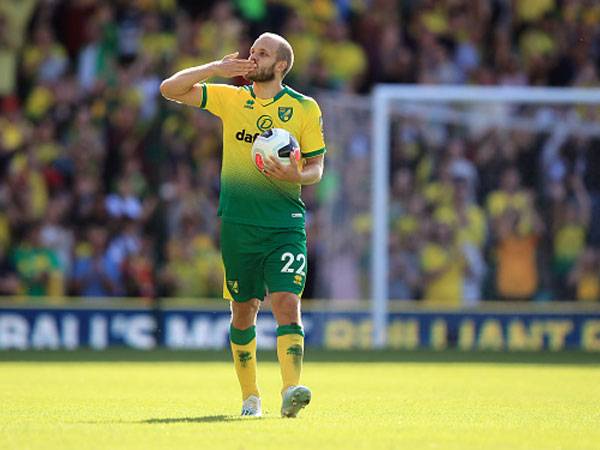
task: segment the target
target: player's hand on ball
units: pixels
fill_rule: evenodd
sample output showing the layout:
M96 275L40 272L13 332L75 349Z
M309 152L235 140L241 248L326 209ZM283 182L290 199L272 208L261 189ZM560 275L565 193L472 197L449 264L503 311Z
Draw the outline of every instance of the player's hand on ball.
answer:
M268 176L275 178L279 180L294 183L301 183L302 177L302 161L300 157L300 149L296 149L289 154L290 164L288 165L281 164L274 156L269 156L265 163L264 173Z
M229 78L239 76L243 76L257 68L256 62L246 59L238 59L239 51L234 53L223 56L222 60L217 63L217 72L218 76Z

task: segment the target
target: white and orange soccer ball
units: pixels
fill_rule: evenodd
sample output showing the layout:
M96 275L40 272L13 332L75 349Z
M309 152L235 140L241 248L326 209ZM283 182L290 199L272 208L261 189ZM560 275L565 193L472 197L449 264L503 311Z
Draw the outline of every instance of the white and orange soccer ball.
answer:
M260 171L264 171L264 163L270 155L276 157L282 165L288 165L291 163L290 158L291 153L297 162L300 158L300 150L298 142L294 136L285 129L277 128L272 128L261 133L254 141L252 149L252 158L256 166Z

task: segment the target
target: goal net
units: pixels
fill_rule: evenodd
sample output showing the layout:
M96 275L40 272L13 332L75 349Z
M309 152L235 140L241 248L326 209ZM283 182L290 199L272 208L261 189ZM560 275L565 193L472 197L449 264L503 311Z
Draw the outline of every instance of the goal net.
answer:
M579 88L480 87L379 85L369 98L342 94L324 94L318 97L323 111L328 149L325 178L315 194L319 199L311 220L319 236L314 256L317 268L316 294L344 304L367 300L372 308L375 347L386 346L387 313L402 300L422 300L454 307L469 307L485 299L556 299L567 294L565 278L556 283L556 245L561 246L555 208L580 202L592 177L589 161L600 136L600 90ZM532 286L511 290L506 265L498 267L506 246L499 245L511 223L525 234L531 233L535 273L527 275L527 266L514 276ZM578 209L594 209L587 203Z

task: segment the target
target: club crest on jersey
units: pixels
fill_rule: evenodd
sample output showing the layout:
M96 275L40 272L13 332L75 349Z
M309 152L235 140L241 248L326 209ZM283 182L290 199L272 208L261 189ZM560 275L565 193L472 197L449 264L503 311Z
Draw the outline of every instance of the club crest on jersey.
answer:
M255 101L252 99L248 99L243 107L249 109L253 109Z
M278 115L281 121L283 122L287 122L292 118L293 112L293 108L291 107L279 107L278 110Z

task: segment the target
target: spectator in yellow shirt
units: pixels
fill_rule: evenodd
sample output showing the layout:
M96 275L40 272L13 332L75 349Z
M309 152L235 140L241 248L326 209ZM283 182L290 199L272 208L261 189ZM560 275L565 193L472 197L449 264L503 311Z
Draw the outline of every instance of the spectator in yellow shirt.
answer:
M547 13L551 11L555 8L555 0L515 0L514 4L517 20L521 22L530 22L538 20Z
M448 223L438 219L433 222L431 238L424 246L421 253L421 266L423 274L423 300L428 301L442 302L454 306L461 306L463 294L464 269L465 265L463 256L456 242L454 228Z
M367 61L365 53L362 47L350 40L348 27L345 23L336 21L331 23L327 29L326 38L321 48L320 58L324 65L328 71L331 84L339 89L352 91L359 85L366 70L367 66Z
M524 212L511 207L505 210L495 223L495 231L497 243L495 248L497 260L496 275L496 287L498 295L502 298L508 300L531 300L537 291L539 277L537 263L537 250L543 227L534 210Z
M511 208L520 211L524 209L527 203L527 194L525 190L521 188L521 182L520 175L516 167L509 167L502 174L499 189L491 192L487 198L487 211L492 219L498 218L507 208Z
M575 177L570 180L574 195L572 199L567 198L568 193L563 183L559 182L553 183L550 190L552 205L553 256L552 267L553 277L556 282L557 295L560 300L568 299L572 294L568 288L567 279L578 259L585 249L586 237L591 219L591 201L580 177Z
M22 242L14 251L12 256L14 265L24 289L24 293L30 296L60 296L64 294L63 288L64 274L60 269L60 264L57 254L52 250L43 246L40 241L40 227L39 223L32 223L25 226L25 238Z
M577 301L600 301L600 256L598 251L588 246L579 259L576 265L569 275L569 285L575 288Z

